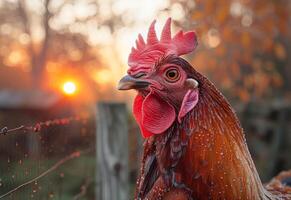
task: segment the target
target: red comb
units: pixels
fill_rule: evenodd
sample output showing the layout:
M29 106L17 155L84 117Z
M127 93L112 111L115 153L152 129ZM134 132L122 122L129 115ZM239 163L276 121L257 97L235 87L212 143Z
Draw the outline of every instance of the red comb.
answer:
M138 38L136 41L136 48L133 47L128 59L128 63L130 67L128 71L129 74L135 74L141 71L145 72L151 70L155 62L159 60L162 56L166 56L171 54L179 56L189 53L193 51L197 45L197 40L196 35L194 31L184 33L181 29L172 39L171 34L171 18L168 18L164 26L162 31L160 40L158 40L155 29L155 24L156 20L153 21L149 28L147 39L147 44L139 33Z

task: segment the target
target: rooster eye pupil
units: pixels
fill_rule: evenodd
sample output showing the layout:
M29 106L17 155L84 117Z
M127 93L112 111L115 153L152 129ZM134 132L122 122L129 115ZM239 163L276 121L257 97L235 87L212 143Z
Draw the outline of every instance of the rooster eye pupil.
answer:
M175 69L171 69L167 71L165 75L166 75L166 80L169 82L176 82L180 77L178 71Z
M174 77L176 76L176 73L172 71L168 73L169 77L173 78Z

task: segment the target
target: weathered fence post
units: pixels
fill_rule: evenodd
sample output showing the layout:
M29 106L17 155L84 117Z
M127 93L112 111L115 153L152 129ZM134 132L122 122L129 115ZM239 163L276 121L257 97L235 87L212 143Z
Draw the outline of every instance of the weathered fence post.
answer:
M128 133L127 118L128 118L125 104L111 103L97 103L97 110L96 116L97 122L96 121L97 130L96 136L97 164L97 168L96 200L129 200L129 178L128 155Z

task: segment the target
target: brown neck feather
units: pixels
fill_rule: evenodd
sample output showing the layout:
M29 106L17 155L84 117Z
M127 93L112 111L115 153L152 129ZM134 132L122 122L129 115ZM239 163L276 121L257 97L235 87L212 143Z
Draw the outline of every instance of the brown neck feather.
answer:
M189 123L190 127L192 131L188 147L185 155L178 169L183 170L184 179L191 187L197 199L250 199L254 200L259 199L265 199L267 194L263 187L249 152L242 129L236 116L230 105L220 92L215 88L213 84L197 72L195 76L200 84L200 91L199 102L190 114L185 118L183 123Z

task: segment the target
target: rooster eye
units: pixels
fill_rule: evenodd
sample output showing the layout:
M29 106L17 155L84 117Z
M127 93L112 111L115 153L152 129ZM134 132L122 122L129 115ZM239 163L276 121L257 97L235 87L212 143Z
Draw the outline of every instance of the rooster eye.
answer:
M165 76L167 81L170 82L176 82L178 79L179 81L180 75L177 69L170 69L166 71Z
M134 74L134 78L140 78L145 76L147 74L143 72L141 72L137 73L135 76Z

